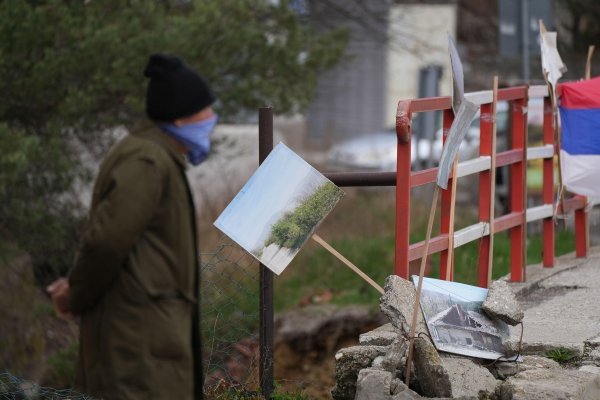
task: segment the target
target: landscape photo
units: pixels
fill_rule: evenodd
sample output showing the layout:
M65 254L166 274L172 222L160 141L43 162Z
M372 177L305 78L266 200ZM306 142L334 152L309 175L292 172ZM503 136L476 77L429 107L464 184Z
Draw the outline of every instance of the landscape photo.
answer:
M432 339L437 350L474 357L494 360L504 355L503 344L510 336L508 324L496 319L491 319L481 311L481 306L487 295L488 290L483 288L459 283L429 278L423 278L423 283L420 304ZM413 282L418 284L418 276L412 276Z
M292 260L320 223L335 206L344 192L281 142L274 149L218 218L213 224L275 273L279 275Z

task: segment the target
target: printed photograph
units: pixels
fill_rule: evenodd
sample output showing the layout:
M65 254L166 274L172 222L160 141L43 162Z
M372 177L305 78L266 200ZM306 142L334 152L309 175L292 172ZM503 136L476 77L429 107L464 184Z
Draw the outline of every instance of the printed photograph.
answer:
M344 193L344 192L281 142L279 143L218 218L213 224L275 273L279 275L293 259L303 245L308 240L322 220L330 213Z
M503 342L509 339L510 334L508 325L499 320L492 320L481 310L481 306L487 295L487 289L469 285L429 278L423 278L423 283L420 304L432 339L437 350L474 357L494 360L503 355ZM413 282L418 285L418 276L412 276Z

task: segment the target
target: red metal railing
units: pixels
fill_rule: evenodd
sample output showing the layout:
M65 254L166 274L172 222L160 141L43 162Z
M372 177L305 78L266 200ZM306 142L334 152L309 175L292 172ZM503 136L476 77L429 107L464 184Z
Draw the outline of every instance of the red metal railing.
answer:
M494 218L494 233L510 231L511 281L525 281L527 222L543 220L543 265L551 268L554 264L554 156L557 150L554 141L553 113L546 86L521 86L498 90L498 101L509 101L512 111L511 148L496 155L496 167L510 166L510 213ZM398 143L396 183L396 227L395 274L408 279L410 262L424 256L424 242L410 244L411 189L416 187L435 182L438 168L416 171L411 170L412 113L443 110L443 127L444 141L454 117L449 96L400 101L397 108L396 127ZM487 286L490 239L489 232L491 192L493 184L490 171L492 148L492 91L466 94L470 100L481 105L480 116L480 150L478 158L459 163L457 178L477 173L479 179L478 214L478 223L454 232L454 248L474 240L480 240L478 259L478 284L483 287ZM450 225L451 181L447 189L442 191L441 206L440 234L431 238L428 254L440 253L440 277L446 277ZM585 211L586 199L580 195L564 200L565 212L575 211L576 257L585 257L587 253L587 216ZM529 97L544 98L543 146L527 148L528 128L527 117ZM543 159L543 174L542 205L527 208L527 160ZM560 206L556 213L563 214ZM450 280L453 269L451 263Z

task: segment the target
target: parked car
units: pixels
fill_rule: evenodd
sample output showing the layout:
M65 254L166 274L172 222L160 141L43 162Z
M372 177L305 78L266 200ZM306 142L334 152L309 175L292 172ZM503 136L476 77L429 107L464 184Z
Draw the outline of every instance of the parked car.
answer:
M388 131L362 135L351 139L346 140L332 147L328 154L327 160L330 167L336 169L363 170L395 171L397 163L397 137L395 132ZM413 143L411 155L411 162L416 159L415 150L415 146Z

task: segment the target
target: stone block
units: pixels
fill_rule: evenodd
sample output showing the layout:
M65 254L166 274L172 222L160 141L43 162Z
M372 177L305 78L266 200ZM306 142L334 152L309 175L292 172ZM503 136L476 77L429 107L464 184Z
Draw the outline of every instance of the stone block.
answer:
M443 358L443 364L448 373L450 382L451 390L449 397L457 398L458 397L473 397L477 398L483 396L492 396L496 389L498 382L490 372L489 370L470 359L462 358Z
M410 323L412 320L412 316L415 302L416 290L412 283L395 275L387 277L384 286L385 293L380 299L380 309L390 320L393 326L403 334L408 335L410 332ZM417 321L416 334L428 332L421 310L418 311Z
M340 350L335 356L336 362L335 372L336 380L336 384L332 390L332 395L334 400L353 400L355 396L358 374L360 370L370 367L373 361L376 357L385 355L389 348L382 346L355 346Z
M414 353L413 362L420 386L424 395L428 397L451 397L452 392L450 378L446 369L436 349L428 338L418 338L414 340Z
M514 293L508 283L502 280L496 280L491 284L486 298L482 305L482 310L492 318L497 318L513 326L518 324L523 320L524 312L516 298Z
M402 383L400 379L394 378L391 372L370 368L361 370L358 376L356 394L355 400L418 400L423 398L411 390Z
M529 342L523 341L521 348L521 355L545 355L548 351L559 348L564 348L570 351L573 356L578 357L582 357L584 350L584 343L572 343L550 342ZM504 350L507 355L515 355L518 351L519 343L511 340L504 342Z
M500 400L535 400L558 399L572 399L591 400L600 398L600 380L599 375L584 371L577 371L562 369L551 369L533 368L519 373L503 382L497 393Z
M369 332L364 333L359 335L359 343L362 345L369 345L386 346L391 345L398 336L398 332L394 328L390 322L377 328Z

